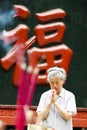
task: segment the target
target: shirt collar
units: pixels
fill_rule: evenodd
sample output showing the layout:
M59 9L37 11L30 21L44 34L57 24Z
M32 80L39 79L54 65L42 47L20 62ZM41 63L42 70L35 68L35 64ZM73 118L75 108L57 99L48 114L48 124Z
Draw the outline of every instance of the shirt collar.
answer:
M64 88L62 88L60 94L57 96L62 97L64 96ZM49 92L51 93L52 90L50 88Z
M59 96L60 97L62 97L64 94L64 88L62 88L60 93Z

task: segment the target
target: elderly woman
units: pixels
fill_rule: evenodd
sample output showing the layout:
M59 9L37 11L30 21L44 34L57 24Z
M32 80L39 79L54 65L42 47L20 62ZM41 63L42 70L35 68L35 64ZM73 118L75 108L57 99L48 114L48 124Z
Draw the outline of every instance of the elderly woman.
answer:
M75 114L76 114L76 106L75 97L73 93L71 92L70 92L64 88L63 87L64 83L66 79L66 73L64 69L59 67L53 67L49 69L48 70L48 74L47 79L48 81L50 86L50 90L47 91L42 94L40 100L39 104L37 108L38 118L38 120L41 126L42 125L47 127L51 127L55 130L73 130L72 121L72 115Z

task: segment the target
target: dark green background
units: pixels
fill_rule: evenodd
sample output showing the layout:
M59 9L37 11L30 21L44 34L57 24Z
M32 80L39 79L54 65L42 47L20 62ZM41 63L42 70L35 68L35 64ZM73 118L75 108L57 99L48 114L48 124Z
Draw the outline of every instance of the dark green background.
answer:
M87 14L86 8L87 4L87 0L61 0L2 0L4 1L0 1L0 36L1 34L3 29L5 29L9 31L16 27L17 25L22 23L28 25L30 28L30 32L29 37L33 36L34 34L34 27L39 23L35 16L35 13L39 13L53 9L60 8L66 11L67 15L65 19L62 21L65 23L66 27L66 29L64 37L62 43L66 45L71 48L73 52L73 56L71 62L69 71L67 79L65 86L65 88L71 91L75 94L76 97L77 107L87 107L87 61L86 57L87 53L87 42L86 44L87 36L87 24L86 19L87 21L87 17L86 12ZM14 66L8 71L3 70L0 66L0 104L16 104L17 90L18 89L14 87L12 83L12 76L14 68ZM16 4L21 5L25 5L31 12L31 16L27 20L23 20L17 19L12 18L13 13L13 5L15 5ZM49 89L49 86L47 85L37 85L32 105L37 105L40 97L41 93ZM3 42L1 41L0 41L0 58L1 58L7 53L9 48L8 45L5 49L3 46ZM4 22L2 21L4 18ZM37 46L36 44L33 46Z

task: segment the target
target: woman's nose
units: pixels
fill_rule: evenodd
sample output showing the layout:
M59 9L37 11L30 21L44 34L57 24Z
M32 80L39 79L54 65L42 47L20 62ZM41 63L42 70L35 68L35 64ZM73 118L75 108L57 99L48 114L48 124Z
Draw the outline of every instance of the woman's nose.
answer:
M56 87L57 85L55 82L54 86Z

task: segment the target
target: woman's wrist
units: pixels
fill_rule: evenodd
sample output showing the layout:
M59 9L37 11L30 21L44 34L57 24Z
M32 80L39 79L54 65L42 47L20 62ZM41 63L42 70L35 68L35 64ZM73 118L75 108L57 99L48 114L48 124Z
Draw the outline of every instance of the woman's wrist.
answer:
M54 103L55 106L59 104L58 103L56 100Z
M59 113L61 113L62 112L61 107L57 101L54 103L54 104L56 108L57 108Z
M53 103L50 101L49 100L48 105L51 105Z

